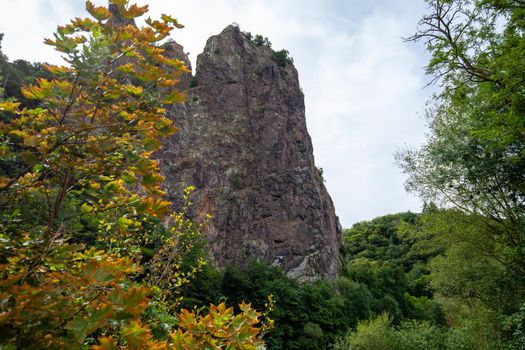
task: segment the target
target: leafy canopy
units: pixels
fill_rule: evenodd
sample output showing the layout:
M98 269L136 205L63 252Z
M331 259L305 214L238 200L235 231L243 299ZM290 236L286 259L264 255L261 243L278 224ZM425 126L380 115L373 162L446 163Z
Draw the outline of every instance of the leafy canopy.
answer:
M177 249L188 247L179 239L180 233L197 231L181 214L174 214L174 225L166 229L161 223L170 212L171 203L165 200L157 161L150 156L161 147L160 139L173 133L176 129L166 114L166 107L185 98L175 87L179 75L187 70L181 61L166 56L159 44L173 29L182 27L174 18L163 14L159 20L145 19L146 27L134 26L134 19L148 12L148 6L129 5L127 0L109 0L109 8L85 2L91 18L75 18L67 25L59 27L53 38L45 41L63 54L67 66L44 65L50 75L22 88L24 98L35 102L36 107L27 106L11 98L0 102L0 156L3 165L0 173L0 347L9 345L18 348L53 348L134 349L198 348L202 342L227 344L228 348L249 348L262 343L255 325L260 315L243 303L241 315L234 315L222 305L212 306L207 317L185 312L179 316L181 329L174 333L177 321L167 324L168 337L156 339L150 330L161 322L153 316L146 319L144 311L153 309L171 311L170 301L195 270L185 273L180 268L183 259ZM201 316L215 326L196 332L191 330L201 321ZM143 254L149 246L153 251L149 257Z

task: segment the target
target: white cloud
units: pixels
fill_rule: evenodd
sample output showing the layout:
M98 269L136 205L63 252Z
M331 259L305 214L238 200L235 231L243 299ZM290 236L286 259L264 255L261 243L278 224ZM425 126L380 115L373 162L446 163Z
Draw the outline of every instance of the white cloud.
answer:
M240 23L241 29L269 37L276 49L287 48L294 58L306 98L307 122L314 145L316 161L323 168L328 187L343 225L347 227L356 221L398 211L420 209L418 200L404 193L402 176L393 163L393 152L405 144L416 145L423 140L424 122L417 115L421 112L428 92L421 90L425 83L422 70L424 57L420 48L403 42L400 38L413 32L424 6L419 0L385 0L381 1L333 0L322 1L310 0L204 0L182 1L151 0L137 2L141 4L150 3L150 16L155 17L162 13L171 13L186 25L185 29L175 32L174 38L186 48L194 64L197 53L201 52L208 37L217 33L232 22ZM58 24L64 24L70 17L83 15L81 0L3 0L0 6L0 31L5 33L3 50L11 59L22 58L34 61L58 61L56 53L42 44L42 38L51 34ZM106 0L96 0L95 3L104 4Z

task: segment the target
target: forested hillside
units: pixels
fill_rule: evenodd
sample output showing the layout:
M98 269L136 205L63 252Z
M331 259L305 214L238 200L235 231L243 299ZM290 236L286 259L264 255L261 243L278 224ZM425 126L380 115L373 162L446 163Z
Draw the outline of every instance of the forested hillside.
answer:
M161 140L177 131L165 110L186 98L177 88L180 76L189 72L181 60L165 56L160 45L179 24L172 16L146 20L144 28L122 24L146 14L148 9L122 0L110 0L111 9L86 3L90 18L74 20L58 28L54 38L45 41L67 58L63 66L9 60L0 52L1 100L0 109L0 349L392 349L525 349L525 3L520 0L427 0L429 8L409 40L423 42L431 58L426 67L430 82L439 87L426 112L429 128L426 142L419 148L400 151L395 158L407 178L406 186L426 202L420 213L402 212L359 222L344 230L337 277L300 283L282 270L255 257L241 266L216 267L203 227L190 220L192 186L180 194L183 210L174 213L162 186L164 179L153 156L162 146ZM112 17L116 8L123 17L118 21Z

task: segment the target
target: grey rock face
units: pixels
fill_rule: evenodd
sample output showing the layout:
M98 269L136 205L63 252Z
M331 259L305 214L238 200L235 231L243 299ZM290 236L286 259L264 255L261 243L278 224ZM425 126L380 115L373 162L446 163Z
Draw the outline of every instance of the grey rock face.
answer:
M213 217L205 229L215 261L220 268L230 264L243 266L253 259L260 259L280 266L291 276L300 280L309 280L337 274L338 255L341 239L341 230L331 199L325 188L320 174L314 163L311 141L305 123L304 97L299 86L297 71L291 63L282 68L273 61L273 52L269 47L257 46L247 40L237 27L229 26L218 35L209 38L203 53L198 56L196 74L190 86L191 75L181 77L187 96L187 102L170 110L175 125L181 130L165 142L164 150L159 156L168 195L178 206L183 188L190 184L196 187L193 197L194 208L191 214L197 222L203 222L208 212ZM173 55L189 63L180 46L172 44Z

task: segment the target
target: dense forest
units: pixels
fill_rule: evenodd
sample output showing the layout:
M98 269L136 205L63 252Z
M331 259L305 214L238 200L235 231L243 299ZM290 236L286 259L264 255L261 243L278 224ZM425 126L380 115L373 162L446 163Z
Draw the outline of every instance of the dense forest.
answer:
M180 61L164 56L159 44L180 24L170 16L148 21L143 29L114 22L108 9L86 2L91 18L78 19L58 28L55 38L46 40L66 57L66 67L10 60L0 52L1 95L0 120L0 349L381 349L525 349L525 3L520 0L428 0L428 11L407 41L423 41L431 58L426 67L430 82L439 86L426 111L429 128L426 144L419 148L400 151L395 158L407 178L407 189L418 194L426 203L421 213L402 212L360 222L344 230L338 278L301 283L288 277L280 268L254 260L246 267L215 268L199 226L187 218L185 210L173 214L161 188L163 178L152 155L161 147L160 139L177 131L165 114L165 107L185 99L176 88L178 75L187 70ZM128 4L127 0L109 0L129 20L146 14L148 8ZM192 188L180 195L187 200Z

